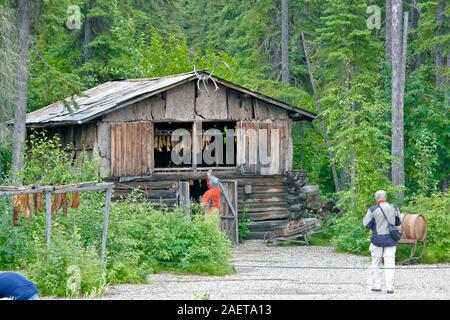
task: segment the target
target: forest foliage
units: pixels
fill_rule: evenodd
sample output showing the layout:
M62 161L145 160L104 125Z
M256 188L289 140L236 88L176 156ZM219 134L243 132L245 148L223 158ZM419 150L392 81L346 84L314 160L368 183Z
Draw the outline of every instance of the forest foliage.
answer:
M393 187L390 179L391 153L391 70L385 48L386 26L386 0L290 0L289 84L280 83L281 39L281 1L269 0L192 0L163 0L151 1L129 0L34 0L28 111L33 111L107 81L130 78L152 77L192 71L193 67L210 70L217 61L226 61L231 68L219 67L216 74L239 84L275 97L307 110L316 111L299 32L304 32L309 47L320 97L332 145L329 150L325 146L319 123L297 123L294 127L294 168L308 170L310 183L320 183L322 195L337 198L346 215L340 222L349 228L359 220L373 201L373 193L379 189L387 190L393 202L404 205L417 198L440 199L439 191L448 189L449 171L449 139L448 66L437 66L437 51L448 60L450 44L450 24L440 22L437 11L444 2L444 21L450 21L450 6L443 0L404 1L403 8L412 17L408 39L404 114L405 132L405 153L406 197L403 203L394 196L398 190ZM0 95L1 110L0 119L3 124L12 114L7 111L12 99L14 70L12 55L17 52L16 37L4 37L14 31L15 0L0 0L0 49L0 90L10 95ZM377 5L381 10L381 28L367 28L368 5ZM338 170L343 191L336 196L327 151L333 153L333 161ZM10 144L7 139L0 139L1 165L5 174L8 169ZM437 69L448 81L442 86L437 83ZM79 26L75 23L78 16L68 9L75 5L80 9Z

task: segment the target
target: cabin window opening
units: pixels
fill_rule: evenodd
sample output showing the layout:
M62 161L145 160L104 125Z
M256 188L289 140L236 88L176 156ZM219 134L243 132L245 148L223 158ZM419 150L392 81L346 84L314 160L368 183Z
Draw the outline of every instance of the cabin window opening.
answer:
M197 165L198 168L233 168L237 166L237 139L236 132L237 122L202 122L202 136L200 149L202 153L201 161Z
M176 123L172 122L170 123L155 123L154 140L154 161L156 169L175 169L192 168L192 123ZM177 153L176 157L172 156Z
M191 202L192 203L201 203L201 201L202 197L207 190L208 190L207 183L205 179L199 179L197 180L190 180L189 183L189 191Z

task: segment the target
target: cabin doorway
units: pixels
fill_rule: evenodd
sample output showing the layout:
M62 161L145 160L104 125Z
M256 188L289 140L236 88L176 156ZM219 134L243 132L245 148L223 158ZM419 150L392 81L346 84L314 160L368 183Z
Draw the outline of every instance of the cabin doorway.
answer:
M190 180L189 183L189 187L191 203L200 203L203 195L208 189L206 179L199 179L197 180Z

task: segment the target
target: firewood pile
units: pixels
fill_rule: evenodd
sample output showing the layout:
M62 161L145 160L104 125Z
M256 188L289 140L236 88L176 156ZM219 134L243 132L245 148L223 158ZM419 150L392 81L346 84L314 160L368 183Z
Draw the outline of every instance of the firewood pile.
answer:
M290 219L295 220L299 220L305 217L308 211L313 211L318 218L325 219L331 214L340 212L336 207L336 202L331 199L323 200L320 198L318 185L307 185L307 176L301 171L293 171L289 173L287 181L288 185L288 199Z

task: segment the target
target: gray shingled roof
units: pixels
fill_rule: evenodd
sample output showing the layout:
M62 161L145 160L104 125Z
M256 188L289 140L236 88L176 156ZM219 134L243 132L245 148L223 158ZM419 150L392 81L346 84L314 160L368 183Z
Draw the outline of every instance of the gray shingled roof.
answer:
M108 82L83 92L81 96L74 97L78 107L74 113L70 113L61 101L27 114L26 121L27 126L45 126L69 124L81 124L130 104L157 94L181 84L196 79L195 72L165 77L148 79L139 79L116 81ZM297 108L285 103L234 84L214 76L213 79L218 83L266 101L288 110L295 116L308 120L312 120L317 116L310 112Z

